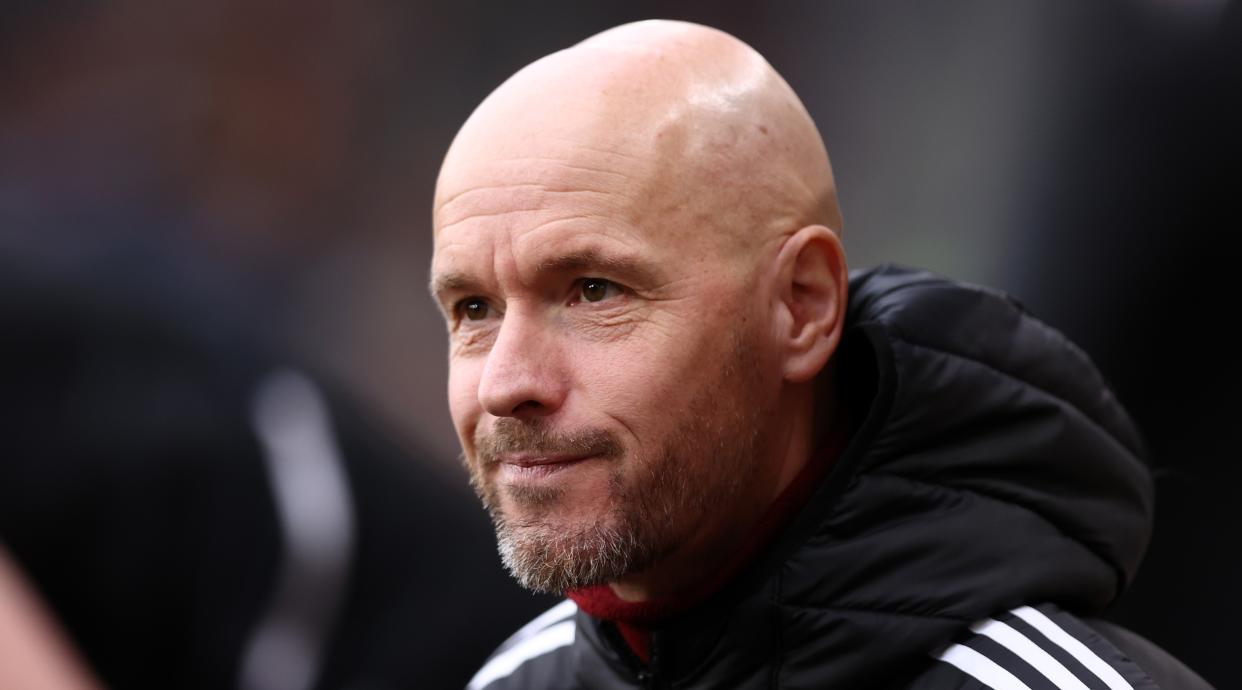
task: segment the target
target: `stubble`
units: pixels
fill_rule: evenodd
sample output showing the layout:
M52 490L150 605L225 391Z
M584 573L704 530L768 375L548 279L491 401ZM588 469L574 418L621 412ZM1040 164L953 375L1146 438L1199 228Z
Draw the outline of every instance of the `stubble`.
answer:
M491 515L503 564L522 586L535 591L559 594L575 589L613 582L651 567L683 545L714 511L727 510L758 472L761 401L752 398L759 369L750 343L733 333L730 356L711 385L705 386L682 411L682 418L656 452L647 457L626 454L620 440L604 429L586 429L564 434L553 431L542 420L498 419L488 434L476 436L477 462L468 465L472 486ZM513 516L502 508L500 489L488 474L502 453L520 452L599 457L612 464L605 507L595 521L569 525L551 518L568 497L562 487L505 486L505 495L518 509Z

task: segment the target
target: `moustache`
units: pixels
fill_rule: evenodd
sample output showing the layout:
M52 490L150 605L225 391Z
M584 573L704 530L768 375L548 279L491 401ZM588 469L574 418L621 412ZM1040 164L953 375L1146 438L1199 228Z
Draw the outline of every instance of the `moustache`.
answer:
M621 457L622 447L619 441L611 432L596 428L588 428L562 433L551 430L546 425L521 421L513 418L500 418L488 432L476 431L474 438L477 456L482 466L497 464L505 454L528 453L552 455L595 456L607 458Z

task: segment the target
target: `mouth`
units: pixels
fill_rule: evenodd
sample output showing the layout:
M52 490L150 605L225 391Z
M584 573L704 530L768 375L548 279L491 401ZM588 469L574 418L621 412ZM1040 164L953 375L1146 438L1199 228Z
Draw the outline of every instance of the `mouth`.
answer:
M524 482L536 481L554 476L568 470L598 458L594 455L578 456L549 456L530 454L516 454L502 458L498 464L500 473L503 479L508 482Z

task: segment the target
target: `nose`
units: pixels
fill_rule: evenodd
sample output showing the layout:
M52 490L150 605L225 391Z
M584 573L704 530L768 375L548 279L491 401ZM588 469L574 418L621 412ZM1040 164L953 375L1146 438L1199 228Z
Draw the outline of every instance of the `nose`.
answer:
M559 409L564 401L567 390L559 349L552 334L535 319L528 318L511 310L506 315L487 358L478 387L478 395L482 408L492 416L531 419L551 415Z

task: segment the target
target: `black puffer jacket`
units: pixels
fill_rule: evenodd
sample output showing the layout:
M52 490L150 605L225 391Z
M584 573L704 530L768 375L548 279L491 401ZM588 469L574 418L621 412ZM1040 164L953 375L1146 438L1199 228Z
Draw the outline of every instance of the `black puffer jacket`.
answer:
M1096 629L1066 612L1094 614L1117 597L1135 573L1148 539L1152 509L1152 485L1136 431L1085 353L1002 294L916 271L884 267L853 273L847 331L837 358L845 392L862 423L825 482L783 535L745 574L707 604L653 634L651 667L639 665L611 624L593 619L566 602L522 630L501 647L473 681L471 688L1031 688L1206 688L1168 656L1133 663Z

